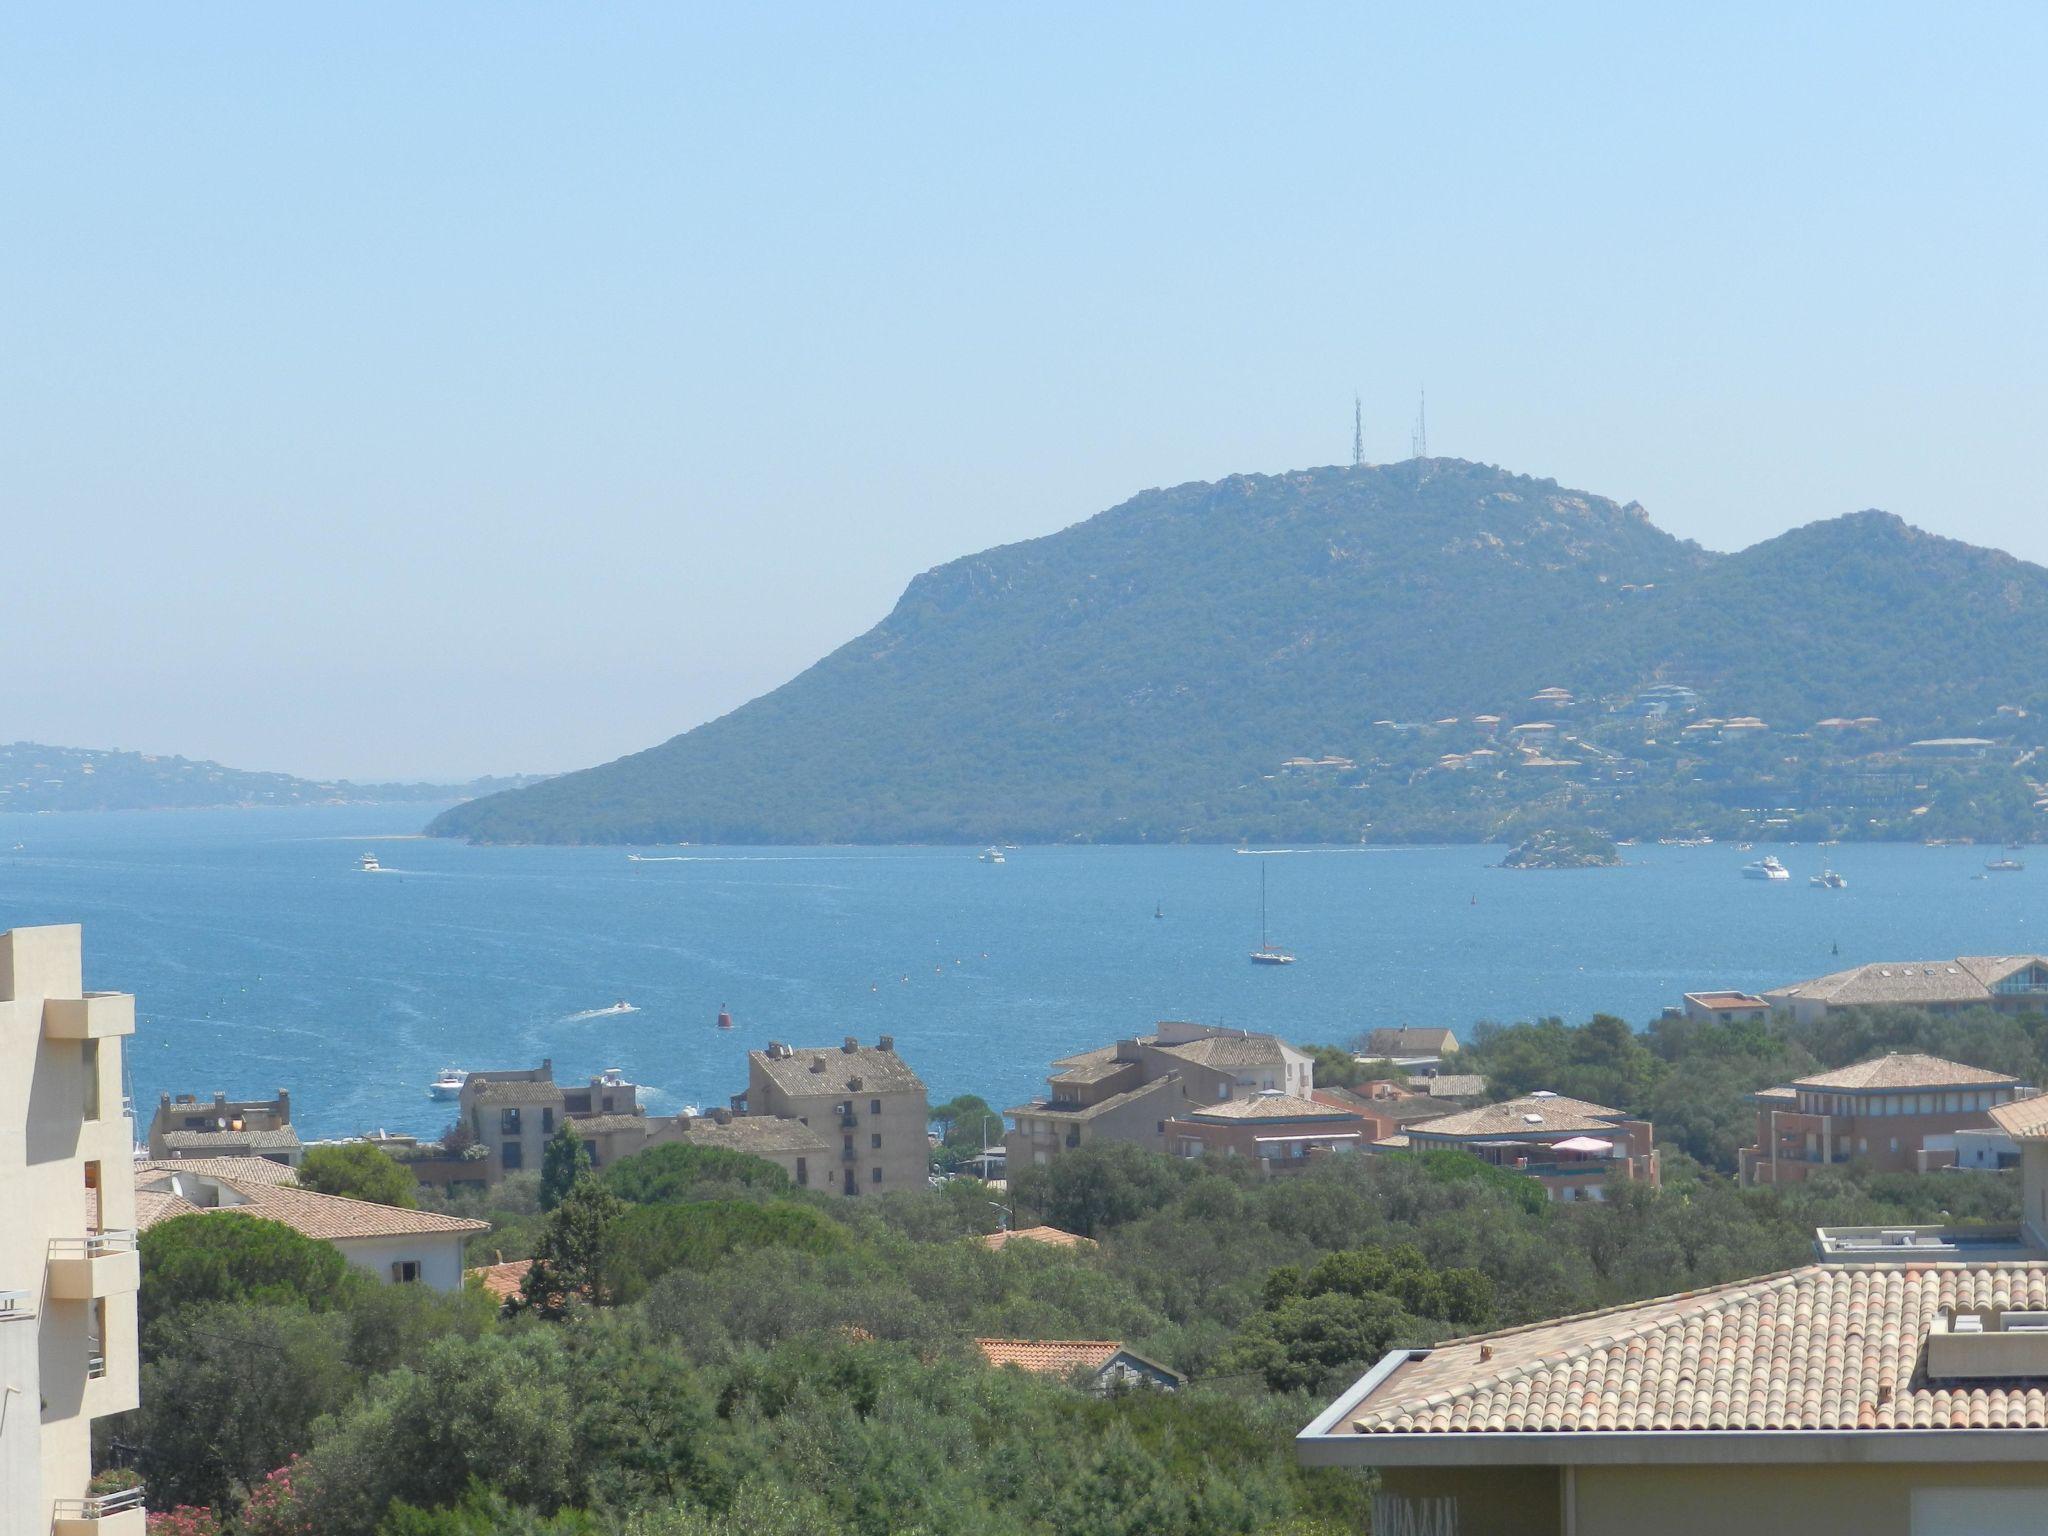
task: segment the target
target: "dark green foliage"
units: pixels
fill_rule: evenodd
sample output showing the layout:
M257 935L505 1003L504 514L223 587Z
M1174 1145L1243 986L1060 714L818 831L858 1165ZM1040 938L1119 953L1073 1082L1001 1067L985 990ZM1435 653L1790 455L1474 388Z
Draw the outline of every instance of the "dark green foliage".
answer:
M1273 1391L1326 1391L1348 1372L1355 1376L1400 1339L1423 1344L1449 1333L1469 1330L1487 1321L1492 1311L1492 1285L1477 1269L1434 1269L1417 1248L1406 1244L1329 1253L1304 1270L1291 1265L1272 1271L1263 1287L1263 1309L1245 1325L1232 1357L1239 1369L1256 1371Z
M573 1122L566 1118L544 1147L540 1176L539 1205L543 1212L553 1211L579 1180L592 1170L591 1149L584 1143Z
M1096 1141L1067 1153L1046 1166L1023 1169L1011 1183L1011 1191L1018 1204L1037 1208L1049 1224L1092 1238L1163 1204L1194 1172L1185 1162L1156 1157L1129 1143Z
M299 1185L312 1191L405 1208L417 1207L418 1182L408 1170L377 1147L364 1142L350 1142L335 1146L321 1146L308 1149L297 1172Z
M1317 1087L1353 1087L1383 1074L1373 1071L1373 1063L1359 1060L1353 1051L1334 1045L1306 1045L1301 1048L1314 1059L1314 1081Z
M157 1224L142 1234L140 1248L143 1282L139 1309L143 1325L187 1307L216 1302L295 1302L316 1311L331 1310L375 1282L351 1267L332 1246L306 1237L278 1223L234 1212L219 1211L177 1217Z
M612 1228L625 1206L599 1179L586 1171L548 1216L531 1264L521 1283L518 1305L551 1319L563 1316L573 1301L580 1299L603 1305L611 1300L606 1264Z
M669 1143L619 1160L603 1173L604 1182L620 1199L640 1205L721 1197L752 1191L764 1195L780 1194L790 1188L788 1174L779 1166L761 1158L728 1149Z
M634 1207L625 1211L609 1228L604 1265L607 1289L616 1302L630 1302L644 1295L653 1282L674 1270L705 1270L739 1251L764 1247L790 1248L817 1255L844 1246L844 1230L814 1208L782 1202L761 1204L733 1201L702 1201Z
M1954 772L1926 817L1843 769L1853 755L1927 735L1975 733L1998 705L2039 699L2038 657L2048 652L2048 571L1863 513L1799 529L1736 555L1714 555L1655 529L1640 510L1484 465L1441 459L1225 480L1149 491L1061 533L965 557L915 578L885 621L766 696L645 752L446 811L431 830L488 841L910 842L1235 840L1237 836L1470 841L1585 823L1610 836L1745 826L1742 806L1795 804L1850 835L1925 835L1958 822L1987 837L2040 827L2018 774L1992 767ZM1582 708L1564 724L1594 730L1632 772L1610 777L1597 757L1564 773L1436 769L1438 756L1490 744L1474 714L1535 718L1530 693L1555 682L1590 700L1661 679L1699 686L1712 713L1769 719L1769 739L1699 748L1631 719ZM1801 741L1787 766L1787 734L1834 715L1882 717L1880 741ZM1280 770L1293 755L1354 759L1355 769ZM1373 722L1431 722L1451 715L1457 729L1393 731Z

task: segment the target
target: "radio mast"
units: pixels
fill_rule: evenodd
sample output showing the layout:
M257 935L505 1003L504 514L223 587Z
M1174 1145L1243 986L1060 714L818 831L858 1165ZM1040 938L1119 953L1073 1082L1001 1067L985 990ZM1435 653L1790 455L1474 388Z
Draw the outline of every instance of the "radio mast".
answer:
M1359 398L1355 393L1354 398L1354 439L1352 464L1356 467L1364 464L1364 454L1362 420L1362 405Z
M1411 439L1411 457L1418 459L1426 459L1428 455L1426 424L1426 389L1419 391L1417 416Z

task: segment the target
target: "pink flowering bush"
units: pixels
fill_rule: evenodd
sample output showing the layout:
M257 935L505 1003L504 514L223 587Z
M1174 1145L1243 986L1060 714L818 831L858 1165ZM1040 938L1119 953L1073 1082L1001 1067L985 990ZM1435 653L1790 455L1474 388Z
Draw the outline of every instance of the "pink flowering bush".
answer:
M219 1517L212 1508L201 1506L179 1506L167 1512L151 1513L147 1519L148 1536L223 1536L223 1527Z
M300 1471L300 1458L295 1456L286 1466L273 1471L249 1493L240 1513L239 1526L246 1536L315 1536L310 1520L302 1508L294 1485Z

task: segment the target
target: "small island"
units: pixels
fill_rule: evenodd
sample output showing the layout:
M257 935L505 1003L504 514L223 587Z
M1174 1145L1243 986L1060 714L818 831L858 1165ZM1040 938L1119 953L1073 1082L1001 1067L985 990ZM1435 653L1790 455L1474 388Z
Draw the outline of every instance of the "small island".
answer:
M1512 869L1570 869L1618 866L1622 861L1612 841L1586 828L1539 830L1516 846L1501 862L1500 867Z

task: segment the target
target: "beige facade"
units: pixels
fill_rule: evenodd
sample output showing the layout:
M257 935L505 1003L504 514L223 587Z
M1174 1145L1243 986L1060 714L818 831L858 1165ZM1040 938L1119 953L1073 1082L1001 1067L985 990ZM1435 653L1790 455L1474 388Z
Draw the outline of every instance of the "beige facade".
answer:
M1487 1162L1536 1180L1553 1201L1604 1200L1610 1187L1626 1183L1661 1184L1661 1169L1651 1124L1612 1108L1541 1091L1512 1100L1405 1125L1404 1132L1411 1149L1460 1148Z
M1360 1113L1313 1099L1295 1097L1274 1090L1184 1112L1166 1123L1166 1134L1171 1152L1182 1157L1245 1157L1267 1174L1297 1171L1326 1156L1353 1154L1375 1141L1374 1128Z
M190 1094L162 1094L147 1136L152 1159L258 1157L296 1167L302 1159L301 1143L292 1125L289 1091L280 1088L273 1099L260 1101L233 1101L217 1090L209 1101Z
M600 1166L661 1139L675 1139L658 1133L670 1122L645 1115L638 1101L639 1088L613 1071L602 1072L584 1084L558 1084L549 1058L535 1068L470 1073L458 1098L458 1120L466 1126L485 1155L475 1160L403 1158L423 1182L446 1186L499 1183L508 1173L540 1170L544 1147L565 1121L574 1121L590 1148L594 1166Z
M145 1524L139 1498L89 1501L92 1420L138 1406L136 1299L140 1273L134 1238L133 1126L122 1095L122 1041L134 1031L134 999L126 994L84 992L79 926L20 928L0 936L0 1244L0 1536L141 1536Z
M875 1047L865 1048L849 1036L838 1047L800 1048L772 1042L766 1051L750 1051L748 1090L734 1098L734 1123L766 1117L797 1123L825 1141L827 1148L824 1174L805 1163L807 1185L852 1197L926 1188L930 1169L929 1112L925 1085L895 1051L892 1037L882 1036Z
M1955 1163L1957 1133L1992 1129L1992 1109L2032 1094L2017 1078L1923 1055L1894 1055L1809 1077L1752 1095L1757 1108L1757 1141L1738 1151L1739 1178L1749 1185L1802 1183L1814 1169L1857 1161L1884 1172L1921 1172Z
M1314 1091L1313 1058L1269 1034L1177 1021L1162 1021L1150 1036L1132 1038L1055 1062L1045 1097L1007 1110L1013 1124L1004 1144L1010 1175L1095 1141L1127 1141L1154 1151L1169 1150L1168 1122L1186 1112L1268 1092L1308 1098Z

